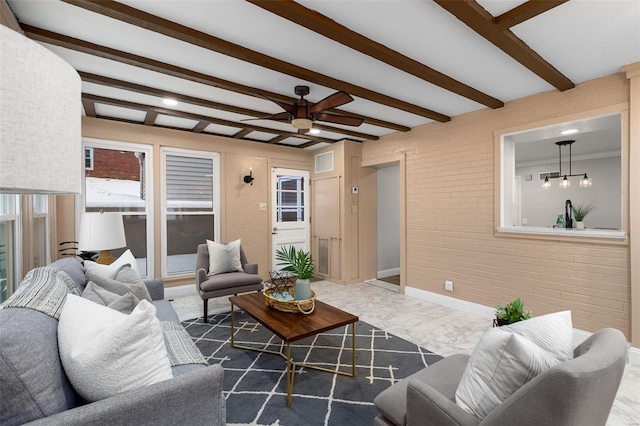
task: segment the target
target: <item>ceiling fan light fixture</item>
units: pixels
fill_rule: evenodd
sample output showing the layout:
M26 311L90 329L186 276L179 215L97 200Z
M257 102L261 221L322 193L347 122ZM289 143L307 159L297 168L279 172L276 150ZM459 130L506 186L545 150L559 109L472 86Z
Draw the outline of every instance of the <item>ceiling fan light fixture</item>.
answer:
M310 119L304 118L295 118L291 120L291 123L294 128L299 129L306 130L311 129L312 125L312 121Z

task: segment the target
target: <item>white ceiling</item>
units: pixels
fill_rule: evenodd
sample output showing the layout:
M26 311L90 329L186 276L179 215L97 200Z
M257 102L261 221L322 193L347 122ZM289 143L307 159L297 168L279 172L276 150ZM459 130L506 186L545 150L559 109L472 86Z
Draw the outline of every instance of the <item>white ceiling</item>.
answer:
M486 107L349 48L243 0L179 1L125 1L121 3L273 57L452 117ZM316 11L346 27L504 102L555 88L486 40L433 1L335 1L297 0L299 4ZM317 102L337 89L313 83L190 44L56 0L7 1L21 23L260 89L294 97L293 87L301 84L310 86L309 102ZM575 84L620 71L620 67L640 60L640 1L572 0L511 28L513 32ZM268 114L281 112L280 107L266 99L237 93L61 47L44 44L78 70L203 99L260 111ZM203 131L230 136L240 131L246 123L288 132L294 132L292 125L265 120L242 122L254 117L181 102L174 110L232 121L234 125L211 124ZM355 96L355 101L339 109L411 127L432 122L427 118ZM83 81L83 93L165 108L159 97ZM145 113L139 110L96 103L96 113L102 117L144 122ZM479 4L495 17L519 5L524 1L480 0ZM189 129L199 120L159 115L154 124ZM330 124L335 128L347 129L381 137L396 130L369 124L355 128ZM361 141L365 138L322 130L318 136L335 140L346 138ZM267 141L277 135L254 130L244 138ZM302 135L278 142L287 145L300 145L309 141Z

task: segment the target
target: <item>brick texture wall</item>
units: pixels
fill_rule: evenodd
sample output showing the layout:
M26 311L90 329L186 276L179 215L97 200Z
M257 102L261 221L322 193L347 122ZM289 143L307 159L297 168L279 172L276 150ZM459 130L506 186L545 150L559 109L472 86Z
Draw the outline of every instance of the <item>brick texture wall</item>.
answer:
M604 327L616 327L630 337L630 265L629 246L592 242L573 242L494 235L494 195L498 197L494 183L495 162L500 160L494 157L494 131L539 122L629 101L628 80L620 73L580 84L574 89L564 92L553 91L508 102L502 109L485 109L455 117L448 123L431 123L414 129L410 132L394 134L363 144L363 161L376 160L402 153L406 153L407 229L407 286L447 295L488 306L522 296L526 307L538 315L561 310L571 310L574 327L592 332ZM454 280L455 293L445 292L442 285L446 279Z
M124 180L129 180L140 181L140 168L139 161L134 152L94 148L94 159L93 170L86 170L86 177L108 178Z

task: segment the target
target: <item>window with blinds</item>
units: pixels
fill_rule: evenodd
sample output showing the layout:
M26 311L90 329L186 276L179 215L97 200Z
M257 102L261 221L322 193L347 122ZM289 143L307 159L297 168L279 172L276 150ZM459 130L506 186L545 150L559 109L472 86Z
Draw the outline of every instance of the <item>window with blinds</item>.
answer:
M211 210L213 207L213 159L209 158L203 158L174 155L167 155L166 160L166 189L167 211L192 211Z

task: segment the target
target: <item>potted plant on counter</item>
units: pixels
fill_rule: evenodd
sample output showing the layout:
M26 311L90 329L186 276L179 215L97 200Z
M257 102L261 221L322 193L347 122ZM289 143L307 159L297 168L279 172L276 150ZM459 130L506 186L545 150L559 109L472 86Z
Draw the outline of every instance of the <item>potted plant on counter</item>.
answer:
M498 304L496 308L496 317L494 321L494 326L499 326L506 325L531 318L533 312L524 310L524 304L519 297L514 300L506 304L507 305Z
M574 218L576 222L576 229L585 229L583 222L584 218L595 208L595 203L589 202L584 203L577 204L572 207Z
M312 296L310 285L310 279L313 278L315 269L310 253L303 250L297 250L292 244L289 248L283 247L276 251L276 260L280 262L276 265L282 267L281 270L293 273L297 278L295 286L295 300L301 300L310 299Z

